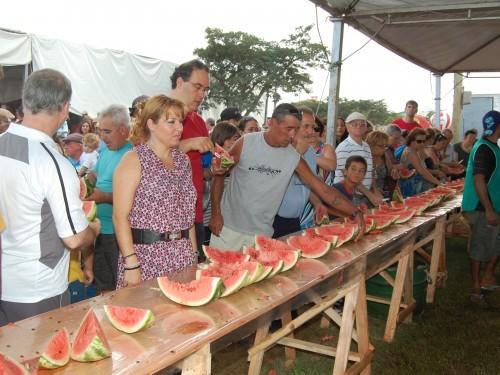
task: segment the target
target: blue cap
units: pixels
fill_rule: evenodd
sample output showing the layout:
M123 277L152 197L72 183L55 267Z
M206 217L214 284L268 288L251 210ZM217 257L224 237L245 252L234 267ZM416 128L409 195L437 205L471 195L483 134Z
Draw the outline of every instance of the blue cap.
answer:
M482 121L483 125L484 133L483 131L484 136L490 136L495 132L497 128L500 124L500 112L493 110L491 110L485 114Z

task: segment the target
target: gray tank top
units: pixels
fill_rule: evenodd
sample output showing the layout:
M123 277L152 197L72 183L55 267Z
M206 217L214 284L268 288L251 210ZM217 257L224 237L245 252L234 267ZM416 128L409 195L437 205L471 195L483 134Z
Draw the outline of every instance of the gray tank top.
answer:
M266 143L263 132L249 133L244 136L243 145L240 160L231 171L228 184L223 193L221 208L224 219L224 225L233 230L238 232L252 235L257 234L272 236L273 232L272 224L280 205L290 180L298 164L300 157L291 144L287 147L272 147Z

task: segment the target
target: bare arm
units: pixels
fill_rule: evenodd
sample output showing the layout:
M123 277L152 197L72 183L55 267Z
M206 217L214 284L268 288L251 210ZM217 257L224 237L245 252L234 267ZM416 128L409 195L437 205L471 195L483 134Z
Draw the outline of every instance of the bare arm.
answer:
M114 198L113 213L113 222L120 253L126 258L124 261L126 266L132 267L139 264L136 255L128 256L134 253L132 234L128 216L132 208L135 193L140 181L141 168L139 160L135 151L129 151L122 159L116 169L113 176L113 194ZM125 272L125 285L135 285L140 283L141 277L140 268Z
M179 149L185 153L192 151L198 151L202 153L213 150L214 146L209 137L195 137L193 138L185 139L180 141Z
M62 238L63 243L68 250L80 250L85 249L94 244L95 239L99 233L100 229L100 223L98 219L93 222L89 223L89 226L81 232L69 237Z
M485 209L485 213L488 224L495 226L499 224L499 215L495 212L492 204L489 197L484 174L474 174L474 185L479 199L481 203Z
M335 151L333 148L330 144L325 144L323 150L323 154L320 156L316 156L317 165L321 168L326 171L335 171L337 162Z
M411 163L419 174L428 181L436 185L440 185L440 181L435 178L429 171L429 170L425 168L420 164L420 160L417 155L416 152L413 152L409 153L408 158Z

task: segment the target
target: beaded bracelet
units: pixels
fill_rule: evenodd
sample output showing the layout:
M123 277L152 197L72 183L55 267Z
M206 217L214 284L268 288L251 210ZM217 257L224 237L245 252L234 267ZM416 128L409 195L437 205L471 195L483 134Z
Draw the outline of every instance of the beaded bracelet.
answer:
M141 267L140 264L138 264L128 267L124 267L124 270L132 270L139 269Z
M136 255L136 253L134 252L132 253L131 253L125 256L122 256L123 259L126 259L132 256Z

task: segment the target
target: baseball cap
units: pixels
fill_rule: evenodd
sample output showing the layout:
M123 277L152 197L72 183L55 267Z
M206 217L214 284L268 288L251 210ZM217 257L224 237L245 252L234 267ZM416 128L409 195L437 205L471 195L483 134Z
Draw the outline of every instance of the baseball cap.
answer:
M486 136L490 136L495 132L497 128L500 124L500 112L493 110L488 112L484 115L484 116L482 120L484 132L482 133Z
M239 121L242 117L240 110L236 107L227 107L222 111L220 115L220 119L223 121L227 121L233 119Z
M72 133L67 136L67 137L63 139L63 142L73 142L82 144L83 142L83 135L78 133Z
M345 120L346 124L347 123L354 121L359 120L367 121L367 117L362 114L358 112L352 112Z

